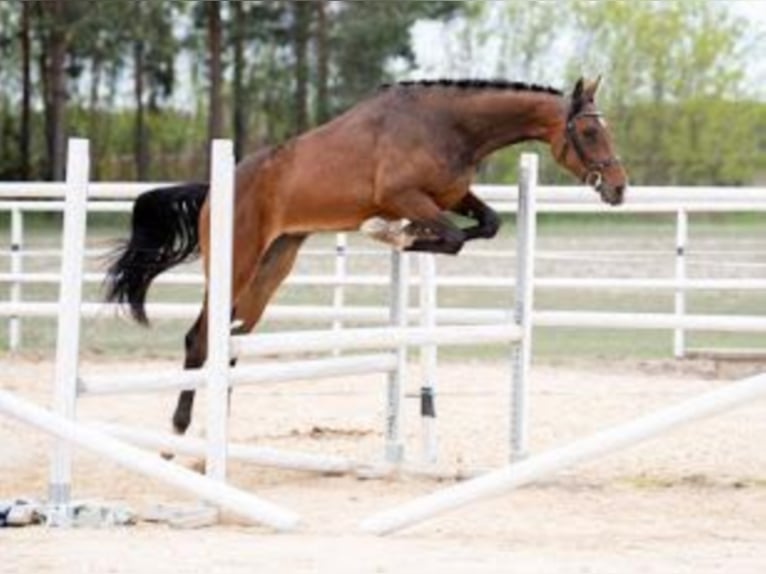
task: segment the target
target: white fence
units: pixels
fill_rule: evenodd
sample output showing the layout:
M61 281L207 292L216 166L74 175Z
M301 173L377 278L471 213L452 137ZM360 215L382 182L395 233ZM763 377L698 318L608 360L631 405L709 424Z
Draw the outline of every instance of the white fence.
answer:
M592 191L581 188L559 187L539 187L538 208L540 213L667 214L676 218L676 243L667 250L675 256L674 277L561 277L537 276L534 287L539 290L626 290L674 294L673 312L638 316L635 326L674 331L673 352L676 357L684 357L687 347L685 334L688 329L736 332L766 331L766 316L688 316L687 294L701 291L752 292L766 290L766 277L728 278L689 277L688 241L690 213L766 212L766 188L679 188L633 187L629 191L627 204L616 208L603 205ZM10 250L0 253L8 257L7 273L0 272L0 283L9 284L8 301L0 301L0 316L9 317L8 342L12 351L21 345L21 318L55 317L58 309L52 301L24 302L23 286L33 284L58 284L61 279L57 272L25 272L24 260L39 255L51 256L58 250L24 250L24 212L62 210L65 185L58 183L0 183L0 209L11 212ZM335 258L335 273L322 275L292 275L286 284L298 286L322 286L332 290L332 305L273 305L267 311L266 320L303 321L329 323L339 329L345 320L360 323L385 323L388 319L387 308L351 306L347 303L346 288L362 286L386 286L390 278L379 274L348 274L349 258L369 254L370 250L350 249L345 234L338 234L335 250L307 250L304 255ZM132 197L164 183L145 184L111 183L91 183L90 212L128 212L132 207ZM534 319L544 326L565 327L631 329L630 321L609 319L606 314L540 310ZM441 273L434 279L437 290L483 288L514 289L514 277L458 276ZM500 211L514 213L518 194L511 186L477 186L478 193ZM193 318L198 310L195 304L161 303L147 306L152 318ZM501 314L489 308L479 310L439 309L433 319L437 322L472 321L477 315L492 320ZM157 283L198 285L203 281L200 273L168 273L158 278ZM492 248L491 242L487 251L467 251L460 257L496 257L505 264L515 254ZM84 316L107 316L115 313L110 306L90 301L82 306ZM581 258L598 257L617 258L642 254L602 253L580 253ZM536 256L539 260L574 255L539 251ZM102 273L86 273L85 281L99 284L104 279ZM417 285L422 280L420 274L411 276L412 284ZM411 308L408 315L414 319L420 312ZM712 258L727 254L711 253ZM608 268L609 262L605 261L601 268Z

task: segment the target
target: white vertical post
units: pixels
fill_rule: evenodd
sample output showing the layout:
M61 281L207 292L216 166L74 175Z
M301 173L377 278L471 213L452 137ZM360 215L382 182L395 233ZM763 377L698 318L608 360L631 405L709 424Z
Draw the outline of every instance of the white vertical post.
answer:
M396 350L397 360L397 366L395 370L388 374L387 397L387 406L385 426L385 436L386 440L385 453L386 462L395 463L401 462L404 454L404 446L402 432L402 409L406 376L407 350L406 345L402 345ZM392 249L391 260L391 280L390 325L396 327L405 327L407 323L408 295L409 283L409 260L407 255Z
M234 159L232 142L228 140L212 140L210 197L211 205L211 220L208 298L208 355L206 363L207 386L207 437L206 474L214 480L225 481L226 475L229 377L232 273L232 255L234 188Z
M420 347L421 378L422 382L421 395L422 445L422 456L425 463L436 463L438 456L438 442L435 405L437 366L437 346L433 344L427 344ZM428 253L423 253L419 255L420 297L420 323L422 327L428 328L437 325L435 320L437 303L436 268L435 255Z
M536 210L535 206L538 170L538 158L536 154L523 154L520 163L519 187L517 216L516 277L514 320L521 328L523 332L521 340L514 346L513 357L513 369L510 410L510 457L512 461L523 459L527 455L528 441L528 380L531 363L532 341L532 314L534 291L534 265L536 230Z
M23 214L20 208L14 208L11 212L11 243L10 270L12 274L20 275L23 271L23 257L22 253L23 243ZM12 353L19 350L21 342L21 319L17 316L11 316L9 323L9 349ZM20 280L16 279L11 283L10 290L10 302L13 304L22 302L22 284Z
M54 400L53 407L56 414L70 420L75 419L80 332L80 318L86 226L87 200L89 177L89 142L84 139L69 139L66 173L67 190L64 215L61 273L57 335ZM72 449L70 442L58 439L53 443L49 489L49 503L51 507L48 520L50 525L63 526L70 524L71 514L70 508Z
M683 209L678 209L676 219L676 239L675 278L676 282L680 283L685 281L687 276L686 259L686 246L688 239L688 215L687 211ZM674 357L678 359L685 357L685 330L681 327L674 329L674 342L673 347ZM681 318L685 315L686 304L685 289L679 285L675 291L674 302L674 312L677 317Z
M337 233L336 238L335 261L335 277L336 283L333 289L333 298L332 305L335 312L340 313L344 307L345 301L345 282L347 274L347 233ZM333 330L341 330L343 326L343 322L339 319L334 319L332 325ZM333 351L333 356L339 356L342 350L338 348Z

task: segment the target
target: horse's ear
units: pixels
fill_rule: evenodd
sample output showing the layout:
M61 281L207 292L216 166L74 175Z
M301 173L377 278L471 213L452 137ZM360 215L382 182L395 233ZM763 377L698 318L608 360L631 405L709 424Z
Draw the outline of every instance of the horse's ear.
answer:
M584 78L580 77L577 81L573 90L571 98L573 103L578 104L581 102L583 96L584 86Z
M584 80L581 76L577 81L573 90L571 97L569 112L570 117L575 114L579 113L585 103L583 99L584 85Z
M600 85L602 78L601 74L595 80L587 83L584 88L583 91L586 101L593 102L595 101L595 95Z

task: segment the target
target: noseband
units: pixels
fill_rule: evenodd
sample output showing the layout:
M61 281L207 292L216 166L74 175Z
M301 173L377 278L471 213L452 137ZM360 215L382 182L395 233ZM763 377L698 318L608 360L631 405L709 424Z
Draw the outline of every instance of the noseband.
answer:
M595 188L599 187L603 179L603 171L613 165L621 164L619 156L610 157L605 160L594 160L589 157L584 144L576 128L576 120L582 117L592 117L599 118L603 115L597 111L588 111L570 115L567 120L564 145L559 156L559 160L563 161L567 154L571 145L581 163L585 166L587 171L583 180L586 184Z

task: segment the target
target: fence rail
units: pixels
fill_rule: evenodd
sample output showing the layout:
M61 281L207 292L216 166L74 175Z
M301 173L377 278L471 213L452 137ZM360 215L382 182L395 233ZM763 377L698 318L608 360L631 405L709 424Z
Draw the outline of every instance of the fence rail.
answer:
M712 249L690 252L688 246L690 213L766 212L766 188L660 187L632 187L626 204L616 207L604 206L592 191L583 187L540 186L537 195L538 213L675 214L676 242L667 251L607 250L594 252L540 251L535 255L539 261L562 260L600 261L606 268L610 263L623 263L627 257L654 260L663 255L675 261L673 277L596 277L538 276L535 281L535 289L665 292L674 294L673 314L662 322L663 328L674 331L673 353L677 358L686 354L685 325L687 296L690 292L711 291L756 292L766 290L766 277L718 278L688 277L688 268L694 265L764 269L766 262L738 260L743 256L757 257L761 252L750 248L747 253ZM9 257L8 271L0 273L0 284L9 284L8 301L0 301L0 316L9 317L9 346L13 351L21 346L21 318L54 317L58 309L54 302L23 302L24 287L31 285L58 285L61 273L50 271L24 271L24 262L30 257L60 257L57 249L24 249L24 212L63 211L67 183L0 183L0 211L11 212L10 249L0 251L0 256ZM339 234L334 248L307 248L302 256L335 258L334 274L298 274L288 278L286 285L325 287L332 290L332 305L324 308L304 304L291 309L279 305L266 315L270 320L331 321L336 330L346 321L367 323L386 322L388 310L348 305L345 287L385 287L390 278L377 274L349 273L350 257L386 254L385 249L349 246L344 234ZM132 208L132 200L141 193L172 182L138 183L90 183L88 210L95 213L128 213ZM515 287L514 277L470 276L442 274L434 279L436 289L486 289L509 290ZM483 185L475 188L478 194L502 212L515 213L518 193L515 186ZM150 306L151 315L158 319L193 318L198 311L196 305L183 303L158 303ZM201 272L183 272L168 273L156 279L158 284L200 286L203 282ZM516 252L488 245L486 250L467 249L462 257L510 259ZM84 316L99 317L117 315L113 307L97 303L85 303L82 310ZM463 320L467 309L443 309L437 315L437 320ZM90 272L85 275L86 283L99 284L105 279L102 273ZM480 309L475 316L488 318L500 316L491 309ZM409 279L414 287L421 283L420 273L413 273ZM93 256L104 256L108 249L88 250ZM732 324L741 324L736 317ZM552 315L563 319L567 315ZM726 315L715 321L725 321Z

